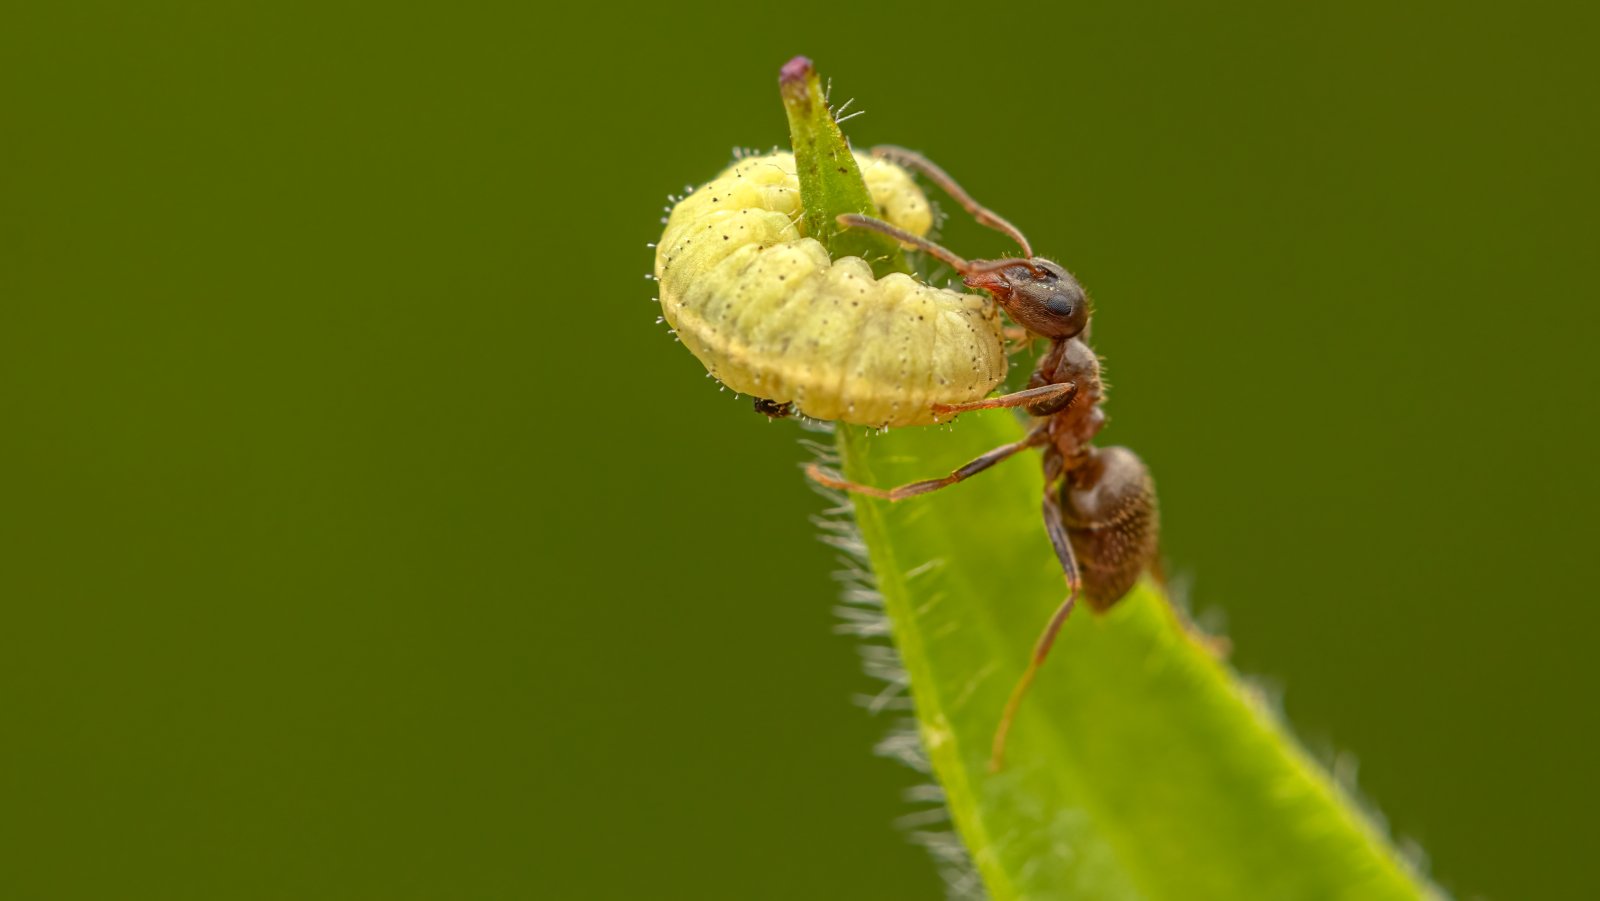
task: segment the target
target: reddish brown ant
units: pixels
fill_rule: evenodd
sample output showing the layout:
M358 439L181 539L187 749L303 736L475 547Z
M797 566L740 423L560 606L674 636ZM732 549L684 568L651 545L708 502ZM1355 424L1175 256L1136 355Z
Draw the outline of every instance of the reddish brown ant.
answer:
M1018 326L1051 342L1023 391L973 402L932 406L937 415L1020 406L1037 419L1024 438L980 456L946 476L885 489L844 481L810 465L808 475L821 484L895 502L958 483L1028 448L1042 447L1045 484L1042 516L1068 585L1068 594L1039 637L1028 666L1013 690L994 735L990 769L1002 767L1007 737L1019 705L1081 593L1095 613L1105 613L1129 591L1142 572L1156 563L1158 516L1153 483L1144 463L1130 450L1120 447L1097 448L1090 443L1105 423L1099 361L1086 342L1090 308L1088 298L1076 279L1057 263L1035 257L1025 236L1006 220L976 203L951 177L921 154L895 147L879 147L873 153L921 172L959 202L980 223L1010 236L1022 249L1023 257L969 261L935 244L872 217L840 215L841 225L874 229L940 259L962 275L965 285L988 292Z

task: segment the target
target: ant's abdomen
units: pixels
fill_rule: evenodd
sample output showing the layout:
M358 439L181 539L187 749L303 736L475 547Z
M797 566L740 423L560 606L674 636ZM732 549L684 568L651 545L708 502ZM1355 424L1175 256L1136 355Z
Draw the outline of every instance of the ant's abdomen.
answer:
M1070 472L1062 488L1062 505L1069 538L1080 572L1085 599L1095 610L1103 612L1125 596L1157 554L1159 519L1153 482L1145 465L1132 451L1122 447L1090 448L1088 459Z
M794 405L808 417L876 426L931 424L933 403L960 403L985 397L1004 377L1006 366L997 307L985 297L936 288L901 273L876 279L868 263L856 257L831 260L821 243L800 233L801 203L793 155L786 152L741 160L674 206L657 250L656 270L664 318L712 375L737 392ZM888 221L919 235L932 224L929 203L905 171L885 161L856 157L873 200Z

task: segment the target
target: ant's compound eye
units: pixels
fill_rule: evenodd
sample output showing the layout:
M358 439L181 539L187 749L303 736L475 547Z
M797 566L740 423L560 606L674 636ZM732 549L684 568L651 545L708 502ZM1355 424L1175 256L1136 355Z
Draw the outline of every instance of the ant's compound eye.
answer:
M1078 304L1076 299L1065 294L1058 293L1053 295L1045 302L1045 307L1050 313L1064 318L1071 317L1077 312Z

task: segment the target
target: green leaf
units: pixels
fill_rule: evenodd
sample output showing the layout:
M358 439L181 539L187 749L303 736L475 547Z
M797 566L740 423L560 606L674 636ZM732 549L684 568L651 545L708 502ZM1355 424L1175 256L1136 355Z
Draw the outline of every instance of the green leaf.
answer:
M998 717L1044 623L1064 596L1064 582L1040 520L1041 472L1024 457L949 489L896 504L855 497L856 514L909 682L921 733L954 821L993 898L1400 899L1431 897L1433 892L1342 791L1297 745L1272 710L1184 627L1159 589L1145 583L1103 617L1082 610L1069 621L1021 709L1011 735L1006 769L988 772L989 748ZM954 429L904 429L881 435L840 427L838 441L848 479L887 486L938 475L1023 433L1015 418L999 411L963 417Z
M988 772L989 747L1000 713L1041 629L1066 592L1062 574L1042 528L1040 468L1024 456L949 489L893 504L855 496L853 507L911 689L920 734L954 822L991 896L997 899L1414 899L1437 893L1387 841L1339 786L1304 753L1272 710L1183 624L1157 586L1144 583L1103 617L1082 609L1068 622L1014 723L1005 770ZM855 481L888 486L943 474L984 451L1021 437L1021 424L1004 410L964 416L955 426L904 429L884 434L842 425L836 433L844 474ZM872 210L854 165L824 165L850 156L818 93L810 63L787 66L784 84L808 217L835 255L859 254L852 231L828 231L837 213Z

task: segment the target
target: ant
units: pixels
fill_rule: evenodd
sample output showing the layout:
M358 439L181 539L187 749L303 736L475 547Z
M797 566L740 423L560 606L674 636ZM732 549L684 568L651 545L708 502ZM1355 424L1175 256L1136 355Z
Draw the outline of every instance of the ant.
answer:
M809 465L807 475L825 486L891 501L922 495L965 480L1031 447L1042 448L1044 476L1043 519L1068 586L1068 594L1040 634L1028 665L1010 695L994 736L989 767L992 772L1002 768L1007 737L1019 706L1080 595L1097 614L1117 604L1146 568L1157 568L1158 516L1153 482L1143 462L1126 447L1096 447L1091 443L1106 421L1099 361L1087 343L1090 308L1088 297L1075 278L1060 265L1034 256L1027 238L1011 223L975 202L947 173L915 151L886 145L872 152L923 174L963 206L980 224L1006 234L1021 247L1022 257L968 261L945 248L875 218L850 213L837 217L842 226L874 229L945 262L959 273L968 287L984 290L1028 333L1051 341L1023 391L971 402L932 405L939 416L986 409L1021 407L1036 419L1023 439L991 450L945 476L886 489L844 481Z
M753 400L753 407L756 413L766 415L769 420L792 417L794 411L792 402L779 402L756 396Z

